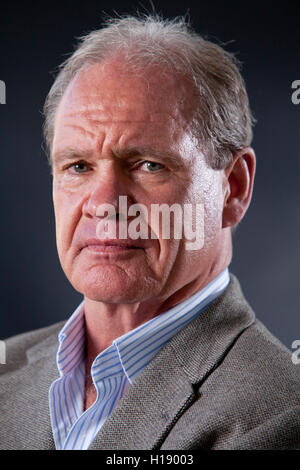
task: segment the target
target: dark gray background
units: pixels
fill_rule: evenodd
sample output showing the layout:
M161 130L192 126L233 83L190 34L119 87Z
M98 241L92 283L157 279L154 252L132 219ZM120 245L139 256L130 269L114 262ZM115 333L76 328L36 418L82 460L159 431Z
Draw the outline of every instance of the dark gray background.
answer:
M143 11L142 2L98 1L85 1L36 2L10 2L6 5L1 4L0 27L0 79L7 83L7 105L0 105L1 175L2 211L1 249L2 257L1 285L2 289L0 339L22 332L50 324L70 316L81 297L68 283L60 267L56 251L50 174L42 147L42 105L53 79L50 73L71 51L75 38L99 26L102 20L102 13L132 13L138 8ZM300 107L291 103L291 82L300 78L300 7L283 1L281 5L271 3L198 1L190 0L184 3L171 1L155 2L156 10L169 17L185 14L188 10L195 30L211 39L229 43L226 50L235 52L244 65L243 70L253 112L258 121L254 131L254 146L258 161L254 195L248 214L234 236L234 255L231 269L239 278L246 296L260 319L290 348L293 340L300 338L300 287L299 283L300 239L299 195ZM149 9L149 4L144 0L143 5Z

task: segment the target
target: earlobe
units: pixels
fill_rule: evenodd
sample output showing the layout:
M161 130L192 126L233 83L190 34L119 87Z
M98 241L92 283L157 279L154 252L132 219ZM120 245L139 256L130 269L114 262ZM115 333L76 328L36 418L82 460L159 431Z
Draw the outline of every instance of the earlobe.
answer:
M224 172L225 182L226 180L225 188L223 213L222 228L228 227L232 227L241 221L250 203L252 194L255 171L255 153L251 147L247 147L234 156L231 164Z

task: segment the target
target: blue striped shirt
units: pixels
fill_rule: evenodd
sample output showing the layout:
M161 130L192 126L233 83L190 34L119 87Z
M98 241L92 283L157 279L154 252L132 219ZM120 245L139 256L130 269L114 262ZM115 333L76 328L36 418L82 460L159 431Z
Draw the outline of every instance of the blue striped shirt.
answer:
M59 346L57 354L57 362L60 378L53 382L49 391L50 416L54 440L56 449L73 450L84 450L88 448L116 405L128 388L136 379L144 368L164 345L182 328L219 296L227 286L229 282L229 273L228 268L204 288L182 302L165 312L114 340L111 345L99 354L95 359L91 368L91 376L97 392L97 398L91 407L84 411L85 364L85 326L83 301L78 307L59 333Z

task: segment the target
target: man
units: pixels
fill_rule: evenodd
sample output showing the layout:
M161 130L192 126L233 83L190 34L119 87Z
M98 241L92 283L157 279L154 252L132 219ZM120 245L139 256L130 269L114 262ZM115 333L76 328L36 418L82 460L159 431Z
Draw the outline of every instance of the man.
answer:
M47 98L45 132L53 174L53 189L58 253L65 275L85 299L68 321L7 340L7 365L1 368L1 449L300 449L300 371L292 362L290 353L257 319L244 298L237 279L228 273L232 252L232 230L243 218L251 200L255 169L255 154L250 145L252 119L245 87L233 57L218 46L191 32L183 20L168 22L155 17L137 18L128 17L109 22L104 28L88 35L64 64ZM162 220L167 209L179 208L173 218ZM159 205L162 210L157 218L149 216ZM196 236L196 245L190 245L191 233Z

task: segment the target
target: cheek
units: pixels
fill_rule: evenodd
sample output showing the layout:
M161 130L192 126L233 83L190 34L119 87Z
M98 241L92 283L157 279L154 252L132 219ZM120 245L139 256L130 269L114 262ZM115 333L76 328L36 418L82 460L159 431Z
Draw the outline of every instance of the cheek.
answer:
M69 194L69 193L58 188L54 188L53 193L53 199L55 216L57 247L60 256L69 248L72 242L74 232L82 213L82 205L81 201L76 193Z
M212 242L217 238L220 233L222 229L223 198L222 191L218 185L215 185L212 189L207 195L204 205L205 205L205 234L207 242Z
M204 205L204 225L205 243L215 236L217 231L222 228L223 197L222 184L222 180L220 172L211 169L205 169L201 168L198 173L201 177L198 176L193 185L189 188L188 197L189 201L194 207L195 203Z

